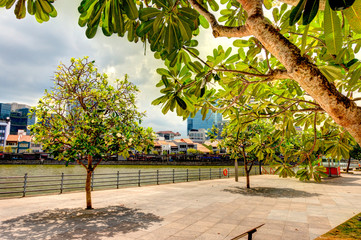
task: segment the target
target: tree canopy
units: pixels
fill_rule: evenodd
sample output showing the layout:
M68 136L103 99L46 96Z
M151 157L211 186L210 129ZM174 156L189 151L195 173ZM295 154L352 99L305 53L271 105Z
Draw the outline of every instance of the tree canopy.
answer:
M53 90L45 90L45 95L40 99L38 105L31 110L36 114L37 122L30 128L37 142L43 143L43 150L51 153L56 160L75 161L87 170L86 192L87 196L87 208L92 208L90 196L90 182L92 173L102 160L108 159L114 155L128 155L129 150L134 149L141 151L150 148L153 144L154 134L151 129L145 129L139 125L144 114L137 111L135 103L136 86L129 82L126 77L122 80L116 79L112 85L106 74L101 74L94 65L94 61L90 61L86 57L82 59L71 59L70 67L60 63L55 73Z
M125 0L83 0L78 9L80 15L78 24L86 28L85 33L88 38L94 37L100 28L105 36L116 35L127 38L131 42L144 42L154 53L155 58L163 60L166 67L157 70L161 80L157 84L163 95L155 100L152 104L161 104L164 112L176 111L178 115L185 117L194 114L200 109L205 116L208 111L220 111L226 119L237 119L238 124L247 124L262 118L271 118L274 124L285 129L285 137L290 137L296 133L295 125L307 131L312 128L312 136L306 144L309 152L320 144L339 158L348 154L347 142L354 140L361 145L361 108L357 105L361 84L361 64L356 55L361 47L361 30L359 22L361 15L361 0L332 1L328 0L263 0L147 0L143 1ZM195 38L203 28L212 28L213 37L223 37L234 38L233 46L219 46L206 58L197 50L198 42ZM28 13L34 14L38 21L47 21L51 16L55 16L51 0L27 0ZM1 0L0 5L9 8L15 3L15 13L20 18L24 17L25 0ZM318 132L328 136L326 140L320 139Z

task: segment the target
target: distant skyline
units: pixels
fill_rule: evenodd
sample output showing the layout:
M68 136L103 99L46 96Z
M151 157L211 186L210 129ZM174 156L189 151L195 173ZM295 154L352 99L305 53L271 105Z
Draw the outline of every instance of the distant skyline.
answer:
M44 90L53 87L53 74L60 62L68 65L71 57L79 58L86 56L94 60L97 67L108 74L111 79L124 78L125 73L129 75L129 80L138 86L141 91L138 95L138 106L140 111L146 111L147 116L144 120L142 125L146 127L152 127L154 131L168 130L181 133L182 137L186 137L187 124L182 118L171 112L165 115L161 114L161 106L154 106L150 104L155 98L161 96L160 89L155 87L160 78L155 69L163 66L163 62L155 59L152 52L147 48L145 56L143 43L129 43L127 39L114 36L105 38L100 29L94 39L87 39L85 35L85 28L78 27L78 15L77 9L81 0L77 1L56 1L54 5L58 12L58 16L40 24L36 21L34 16L27 14L25 19L17 20L14 14L14 8L7 10L0 8L0 102L5 103L15 102L35 106L40 98L44 95ZM199 50L211 55L212 49L226 40L223 39L214 39L208 29L206 34L200 36L200 45Z

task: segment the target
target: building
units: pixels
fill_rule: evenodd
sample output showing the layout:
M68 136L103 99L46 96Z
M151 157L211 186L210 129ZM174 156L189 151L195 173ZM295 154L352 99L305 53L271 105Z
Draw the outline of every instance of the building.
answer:
M21 130L19 130L18 134L14 135L10 134L7 138L6 143L6 147L11 147L12 151L12 153L16 153L33 152L42 152L42 148L40 144L35 144L33 141L33 137L29 135L27 135L25 131Z
M9 104L4 103L0 103L0 119L7 119L5 118L10 117L11 109L11 105Z
M205 142L207 138L206 131L205 129L192 129L188 132L189 140L190 138L193 142L198 143L203 143Z
M157 134L159 140L163 140L167 141L170 140L174 140L175 137L181 136L181 134L179 132L175 133L171 131L160 131L155 133Z
M7 119L3 120L0 119L0 146L4 147L5 149L6 144L6 140L8 136L10 133L10 126L11 124L10 119L8 116Z
M25 104L21 104L13 102L14 103L6 103L11 106L11 111L16 111L23 108L27 108L29 109L32 107L30 106Z
M14 135L18 133L19 130L24 130L29 136L30 134L30 130L27 128L30 126L34 124L35 124L35 117L34 115L30 115L30 108L21 108L14 111L12 111L10 115L11 124L10 133Z
M187 120L187 132L189 136L191 130L198 130L203 129L207 132L209 130L214 126L218 128L222 127L222 114L218 113L209 112L204 120L202 119L203 117L201 113L201 111L198 111L194 117L188 117Z

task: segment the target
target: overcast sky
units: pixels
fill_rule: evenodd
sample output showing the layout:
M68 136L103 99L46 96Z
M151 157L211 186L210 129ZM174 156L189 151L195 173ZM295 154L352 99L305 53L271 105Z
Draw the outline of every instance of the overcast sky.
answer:
M84 56L88 56L96 61L98 68L106 72L112 78L123 78L124 74L129 74L129 80L138 86L141 91L138 97L138 106L141 111L146 111L147 116L143 125L157 131L165 130L178 131L185 137L186 133L186 121L182 121L182 118L171 112L165 115L161 114L161 106L151 106L151 101L160 96L159 88L154 87L161 77L155 73L156 68L163 66L163 62L154 59L152 52L148 50L145 57L142 43L135 44L117 36L111 37L106 37L99 31L95 38L88 40L85 35L85 29L77 25L79 15L77 10L80 0L77 1L58 1L53 5L57 8L58 14L57 18L52 18L47 22L40 24L36 21L34 16L27 14L26 18L18 21L14 14L14 6L11 10L0 9L0 102L16 102L31 105L36 105L38 98L42 97L45 89L50 89L53 84L52 79L54 71L60 62L68 64L71 57L80 58ZM208 30L208 33L201 36L201 51L211 53L213 48L225 40L219 39L214 39Z

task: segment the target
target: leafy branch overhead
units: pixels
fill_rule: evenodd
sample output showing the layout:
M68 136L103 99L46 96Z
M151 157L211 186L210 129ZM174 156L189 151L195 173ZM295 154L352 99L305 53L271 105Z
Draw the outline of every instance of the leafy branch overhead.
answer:
M361 110L359 106L361 87L361 63L357 57L361 48L361 0L350 1L310 0L166 0L83 0L78 9L80 14L79 25L86 28L86 35L90 38L95 36L100 28L105 36L116 34L133 42L142 42L152 50L155 58L164 61L164 68L158 68L160 96L152 102L156 105L161 105L164 114L170 111L176 111L178 115L184 117L192 116L200 110L204 117L210 111L219 111L232 122L243 126L268 118L276 126L285 130L284 137L290 139L297 135L296 127L301 128L307 136L301 141L308 146L303 151L304 159L314 159L310 156L322 148L326 155L339 158L347 155L347 142L356 142L361 145ZM213 37L226 37L234 39L232 46L219 46L201 54L198 47L205 42L199 42L196 37L203 28L211 28ZM307 169L314 169L312 160ZM8 1L0 1L4 7ZM286 146L282 149L287 152L289 148ZM328 133L328 128L332 129L332 133Z

